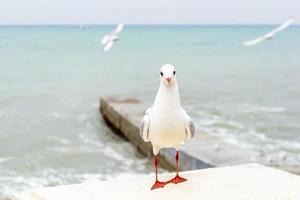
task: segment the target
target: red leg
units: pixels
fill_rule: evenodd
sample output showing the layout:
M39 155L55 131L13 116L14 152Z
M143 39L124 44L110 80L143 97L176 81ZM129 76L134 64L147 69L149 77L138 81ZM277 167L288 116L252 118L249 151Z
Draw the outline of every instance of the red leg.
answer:
M169 183L173 183L175 184L180 183L188 180L179 176L179 171L178 173L179 169L179 151L176 151L176 157L175 155L176 163L176 176L172 179L169 181L167 182Z
M162 182L158 181L158 165L157 156L154 156L154 164L155 170L156 180L154 184L151 188L151 190L154 190L155 189L164 187L166 184L166 182Z

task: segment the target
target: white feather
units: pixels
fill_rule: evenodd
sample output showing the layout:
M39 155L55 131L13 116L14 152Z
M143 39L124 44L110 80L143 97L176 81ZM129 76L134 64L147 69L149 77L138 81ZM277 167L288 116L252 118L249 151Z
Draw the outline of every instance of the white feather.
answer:
M164 65L161 69L162 75L159 88L153 105L151 109L151 113L145 115L141 123L141 127L139 127L143 129L143 132L139 132L145 141L150 140L153 146L153 152L156 156L161 148L174 148L177 150L179 150L180 145L183 144L184 140L192 137L194 131L190 127L192 126L188 125L191 121L189 117L181 106L178 87L176 78L174 73L175 69L172 65ZM147 129L147 138L145 135L146 126L149 121L149 126ZM167 82L166 78L171 78L170 82Z
M243 45L245 46L249 46L257 44L263 41L264 39L265 41L265 37L263 36L261 37L259 37L255 39L248 41L244 42Z
M271 31L265 34L264 35L249 41L243 42L243 45L246 46L251 46L259 43L266 40L271 39L279 32L282 31L287 28L295 22L295 19L292 17L291 17L288 19L282 24Z
M109 35L105 35L102 39L101 42L102 44L106 44L107 43L109 39Z
M122 22L120 25L119 23L114 31L115 36L116 35L120 33L123 29L124 25Z
M150 141L149 136L149 130L151 119L151 112L152 108L148 108L145 113L145 115L142 120L139 127L140 129L140 134L144 141L146 142Z
M114 43L114 42L110 40L111 41L108 41L104 48L104 50L105 52L110 50Z
M101 42L104 46L105 44L104 51L109 51L113 45L115 41L116 41L120 38L118 38L118 34L123 30L124 24L118 24L116 28L109 34L104 36L101 41Z
M292 17L289 18L282 24L280 26L276 28L271 31L272 34L276 34L278 32L283 30L287 28L295 22L295 19Z

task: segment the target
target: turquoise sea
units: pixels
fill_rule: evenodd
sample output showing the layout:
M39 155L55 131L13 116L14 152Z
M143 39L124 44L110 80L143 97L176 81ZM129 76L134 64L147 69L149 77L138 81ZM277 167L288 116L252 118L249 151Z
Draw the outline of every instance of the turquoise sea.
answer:
M132 96L152 103L159 83L159 69L162 64L171 63L176 67L183 105L193 118L199 129L206 133L215 135L233 144L260 151L275 162L284 162L294 165L300 165L300 26L294 26L278 34L274 39L252 47L243 47L241 43L267 32L275 26L126 26L118 41L109 52L104 52L100 42L103 35L111 31L114 26L91 26L84 31L77 26L0 26L0 200L14 191L47 185L54 185L106 179L133 174L146 174L152 172L152 162L144 158L126 141L112 134L110 129L105 126L98 112L99 97L107 95L122 96Z

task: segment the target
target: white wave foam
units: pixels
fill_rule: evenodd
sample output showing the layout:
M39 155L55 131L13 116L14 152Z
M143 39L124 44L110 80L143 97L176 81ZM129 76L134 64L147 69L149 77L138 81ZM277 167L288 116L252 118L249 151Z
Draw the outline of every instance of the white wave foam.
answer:
M61 118L61 114L56 112L52 112L48 114L51 116L57 118Z
M102 151L100 149L89 146L81 146L77 147L53 147L48 149L56 152L65 153L63 154L78 153L82 154L85 153L93 153Z
M99 141L91 139L91 138L86 135L88 134L83 133L79 133L78 136L81 141L87 144L89 144L97 147L101 147L103 146L102 143L99 142Z
M6 162L6 161L11 159L11 157L3 157L1 158L0 159L0 163Z
M6 113L0 113L0 118L4 119L8 116L7 115Z
M47 136L48 139L55 141L57 141L63 144L70 144L71 142L70 141L63 138L62 138L55 136Z
M251 113L261 113L265 112L266 113L281 113L286 111L287 110L283 107L268 107L255 105L249 104L245 104L241 105L242 112Z
M266 141L267 140L267 136L265 134L257 132L258 131L251 130L247 132L252 135L254 137L256 137L262 141Z
M121 154L116 151L116 150L109 146L105 147L102 151L104 153L109 157L119 161L124 161L125 159ZM128 163L126 164L130 164L132 163ZM130 162L130 160L127 161Z
M217 123L217 120L211 119L201 119L198 121L200 125L205 126L211 126Z
M198 116L196 122L201 131L205 131L208 135L212 135L216 136L220 138L224 141L230 144L244 148L251 149L260 153L261 157L274 163L281 164L285 163L288 164L295 164L299 165L300 161L298 157L300 150L300 140L286 140L282 138L274 138L270 133L269 135L265 133L256 131L255 127L250 127L239 123L230 119L226 119L226 116L218 116L202 111L196 111ZM266 107L248 104L244 104L237 109L241 112L253 114L264 113L277 113L286 112L285 108L281 107Z
M84 114L83 114L79 116L78 115L78 120L79 122L83 122L87 120L88 119L88 115Z
M199 126L212 127L216 127L214 126L222 127L226 127L236 129L243 129L245 128L244 125L230 119L223 118L222 116L216 115L212 115L208 113L206 113L202 111L197 111L197 115L198 114L201 116L197 117L197 124L201 125Z

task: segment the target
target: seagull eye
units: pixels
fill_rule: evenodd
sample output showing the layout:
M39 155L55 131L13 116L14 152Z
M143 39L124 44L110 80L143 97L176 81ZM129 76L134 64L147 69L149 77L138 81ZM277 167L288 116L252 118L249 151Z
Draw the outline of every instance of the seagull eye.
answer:
M163 76L163 72L160 72L160 75Z
M173 75L177 74L176 73L176 71L173 71Z

